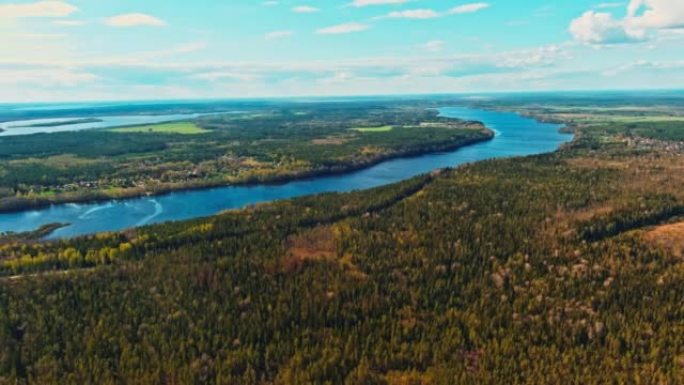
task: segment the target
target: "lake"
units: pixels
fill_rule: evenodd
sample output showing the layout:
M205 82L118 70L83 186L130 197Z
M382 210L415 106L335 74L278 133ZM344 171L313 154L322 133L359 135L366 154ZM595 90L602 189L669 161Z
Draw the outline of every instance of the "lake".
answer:
M151 124L194 119L208 114L200 114L196 113L194 114L141 115L105 116L99 116L95 118L97 121L83 123L67 124L50 126L49 124L56 124L77 121L82 118L61 118L43 119L23 120L0 123L0 128L5 132L0 132L0 136L9 136L26 135L40 133L51 133L71 131L75 131L122 126L144 125Z
M554 151L562 144L571 140L572 135L559 132L561 125L541 122L512 113L457 107L440 108L441 116L480 121L497 133L493 140L476 144L445 153L434 153L416 157L389 160L369 168L346 174L320 177L277 185L233 186L176 192L160 196L137 198L87 204L61 204L41 209L16 213L0 214L0 231L30 231L49 223L70 223L68 227L57 229L49 238L69 237L107 231L113 231L155 223L180 220L213 215L225 210L244 207L252 204L326 192L344 192L375 187L396 182L440 168L457 166L463 164L487 159L537 154Z

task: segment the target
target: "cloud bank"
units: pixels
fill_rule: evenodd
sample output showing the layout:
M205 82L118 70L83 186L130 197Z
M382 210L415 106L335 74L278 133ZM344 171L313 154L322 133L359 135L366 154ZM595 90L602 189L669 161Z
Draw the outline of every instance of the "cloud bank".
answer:
M612 13L604 12L587 11L581 16L572 21L569 28L571 35L579 42L591 45L608 45L638 42L648 40L658 36L664 30L684 28L684 1L678 0L631 0L627 7L627 15L622 19L616 19Z

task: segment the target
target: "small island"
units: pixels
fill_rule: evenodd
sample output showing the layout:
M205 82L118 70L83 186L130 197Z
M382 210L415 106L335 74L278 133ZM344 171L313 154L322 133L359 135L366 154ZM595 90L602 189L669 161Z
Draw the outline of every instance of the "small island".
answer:
M84 118L82 119L76 119L63 121L59 121L38 123L28 125L16 126L16 128L30 128L51 127L57 127L71 125L92 123L96 123L103 122L103 120L95 118Z
M57 230L64 227L69 226L69 224L61 223L51 223L44 225L37 229L32 231L20 232L10 232L0 233L0 245L22 242L36 242L41 240Z

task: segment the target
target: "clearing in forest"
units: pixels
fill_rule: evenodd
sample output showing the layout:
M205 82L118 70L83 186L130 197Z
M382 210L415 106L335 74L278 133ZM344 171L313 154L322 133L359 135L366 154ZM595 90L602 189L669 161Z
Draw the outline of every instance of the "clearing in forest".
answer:
M112 131L122 133L147 133L145 132L154 133L179 134L185 134L189 135L194 134L200 134L209 132L210 131L200 127L194 123L188 122L180 122L176 123L169 123L149 125L125 127L112 129Z
M369 132L388 132L392 130L394 126L387 125L386 126L372 127L360 127L352 128L353 131L364 132L368 133Z

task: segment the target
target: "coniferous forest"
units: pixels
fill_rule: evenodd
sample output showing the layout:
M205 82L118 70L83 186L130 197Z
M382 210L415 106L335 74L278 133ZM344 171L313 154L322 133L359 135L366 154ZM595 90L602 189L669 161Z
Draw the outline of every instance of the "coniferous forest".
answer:
M591 113L566 106L488 105L567 124L576 140L551 154L486 161L437 172L368 191L322 195L254 206L212 217L50 242L35 241L40 234L8 234L0 240L0 381L1 385L28 384L388 384L684 384L684 148L676 106L646 116L607 106Z

